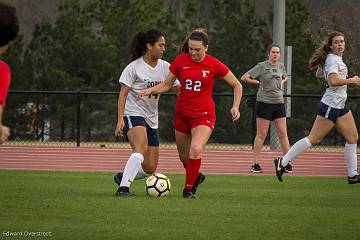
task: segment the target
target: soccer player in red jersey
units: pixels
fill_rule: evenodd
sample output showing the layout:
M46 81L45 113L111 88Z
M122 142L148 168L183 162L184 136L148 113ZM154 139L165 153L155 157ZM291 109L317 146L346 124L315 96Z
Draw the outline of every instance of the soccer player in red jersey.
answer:
M0 55L6 52L11 43L15 38L19 30L18 21L16 14L16 8L0 3ZM2 117L6 101L6 98L11 79L11 75L9 67L4 61L0 60L0 144L4 143L7 139L9 135L9 128L2 125Z
M220 61L207 53L208 47L208 34L202 29L196 29L186 38L181 49L182 53L177 56L170 66L170 72L165 81L157 86L141 91L139 97L166 92L170 89L177 78L180 82L181 86L179 95L176 102L176 108L174 122L176 142L180 160L182 161L186 171L186 178L183 193L183 198L195 198L195 193L199 185L204 181L205 177L199 170L201 163L203 150L213 130L216 118L215 113L215 104L212 98L213 87L215 78L223 78L233 89L234 95L233 104L230 110L233 121L237 121L240 117L239 107L242 95L242 85L230 70Z

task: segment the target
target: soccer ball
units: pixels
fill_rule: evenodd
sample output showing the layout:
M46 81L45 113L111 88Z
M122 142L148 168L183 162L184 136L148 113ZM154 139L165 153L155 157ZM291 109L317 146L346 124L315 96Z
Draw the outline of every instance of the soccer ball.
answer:
M170 181L165 175L160 173L156 173L148 177L146 181L145 189L148 195L152 197L160 197L168 195L170 191L171 186Z

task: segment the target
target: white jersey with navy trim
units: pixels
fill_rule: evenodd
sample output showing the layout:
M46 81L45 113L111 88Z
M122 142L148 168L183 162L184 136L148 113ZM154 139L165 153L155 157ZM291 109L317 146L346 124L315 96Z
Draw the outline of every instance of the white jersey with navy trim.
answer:
M324 71L325 79L329 87L326 90L321 100L324 103L333 108L340 109L344 109L347 98L347 85L339 86L331 86L329 82L329 75L332 73L336 73L340 79L346 79L348 74L348 70L346 64L343 62L342 57L335 54L328 54L325 62Z
M144 117L147 124L152 128L157 129L158 127L158 103L160 95L152 95L144 97L138 100L137 95L143 90L147 88L152 87L164 81L169 73L169 63L161 59L159 59L156 66L152 67L145 62L142 57L141 57L129 63L123 71L120 77L119 82L124 84L130 88L126 101L124 113L125 116L139 116ZM175 80L174 86L180 85L179 84L178 80Z

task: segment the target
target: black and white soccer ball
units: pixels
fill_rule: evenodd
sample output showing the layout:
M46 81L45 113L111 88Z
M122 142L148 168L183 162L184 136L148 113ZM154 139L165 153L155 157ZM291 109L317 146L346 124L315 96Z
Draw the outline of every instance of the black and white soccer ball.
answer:
M152 197L162 197L168 195L170 191L171 187L170 181L168 177L166 175L159 173L155 173L147 178L145 188L148 195Z

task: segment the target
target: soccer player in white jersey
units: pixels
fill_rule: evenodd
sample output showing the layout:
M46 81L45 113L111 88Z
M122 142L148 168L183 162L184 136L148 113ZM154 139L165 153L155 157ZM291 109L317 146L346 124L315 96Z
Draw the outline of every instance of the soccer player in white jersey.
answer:
M357 149L358 133L352 113L345 105L347 97L347 85L352 84L360 85L360 79L357 75L348 79L348 70L342 58L345 48L345 42L344 35L339 32L334 32L328 35L327 41L322 44L314 53L309 62L310 69L314 70L318 68L323 70L323 74L327 83L327 88L320 102L318 113L310 133L308 136L296 142L290 149L285 156L274 160L277 178L282 181L282 176L285 171L286 165L300 154L313 145L318 143L335 127L346 140L344 155L347 166L348 183L353 184L360 183L360 177L357 168ZM317 70L317 76L321 76L321 71Z
M153 29L146 32L139 32L134 38L130 47L131 53L131 61L122 72L120 79L121 88L118 101L118 122L115 131L115 136L126 136L131 144L132 152L125 166L124 171L115 175L114 180L120 186L114 195L124 197L133 195L129 190L131 183L136 179L141 179L153 173L157 167L159 155L158 107L158 103L160 95L151 95L147 98L137 99L138 93L143 90L154 86L164 81L169 72L169 63L161 59L165 50L165 39L163 34L157 30ZM178 92L179 88L179 82L175 81L173 87L174 92Z

